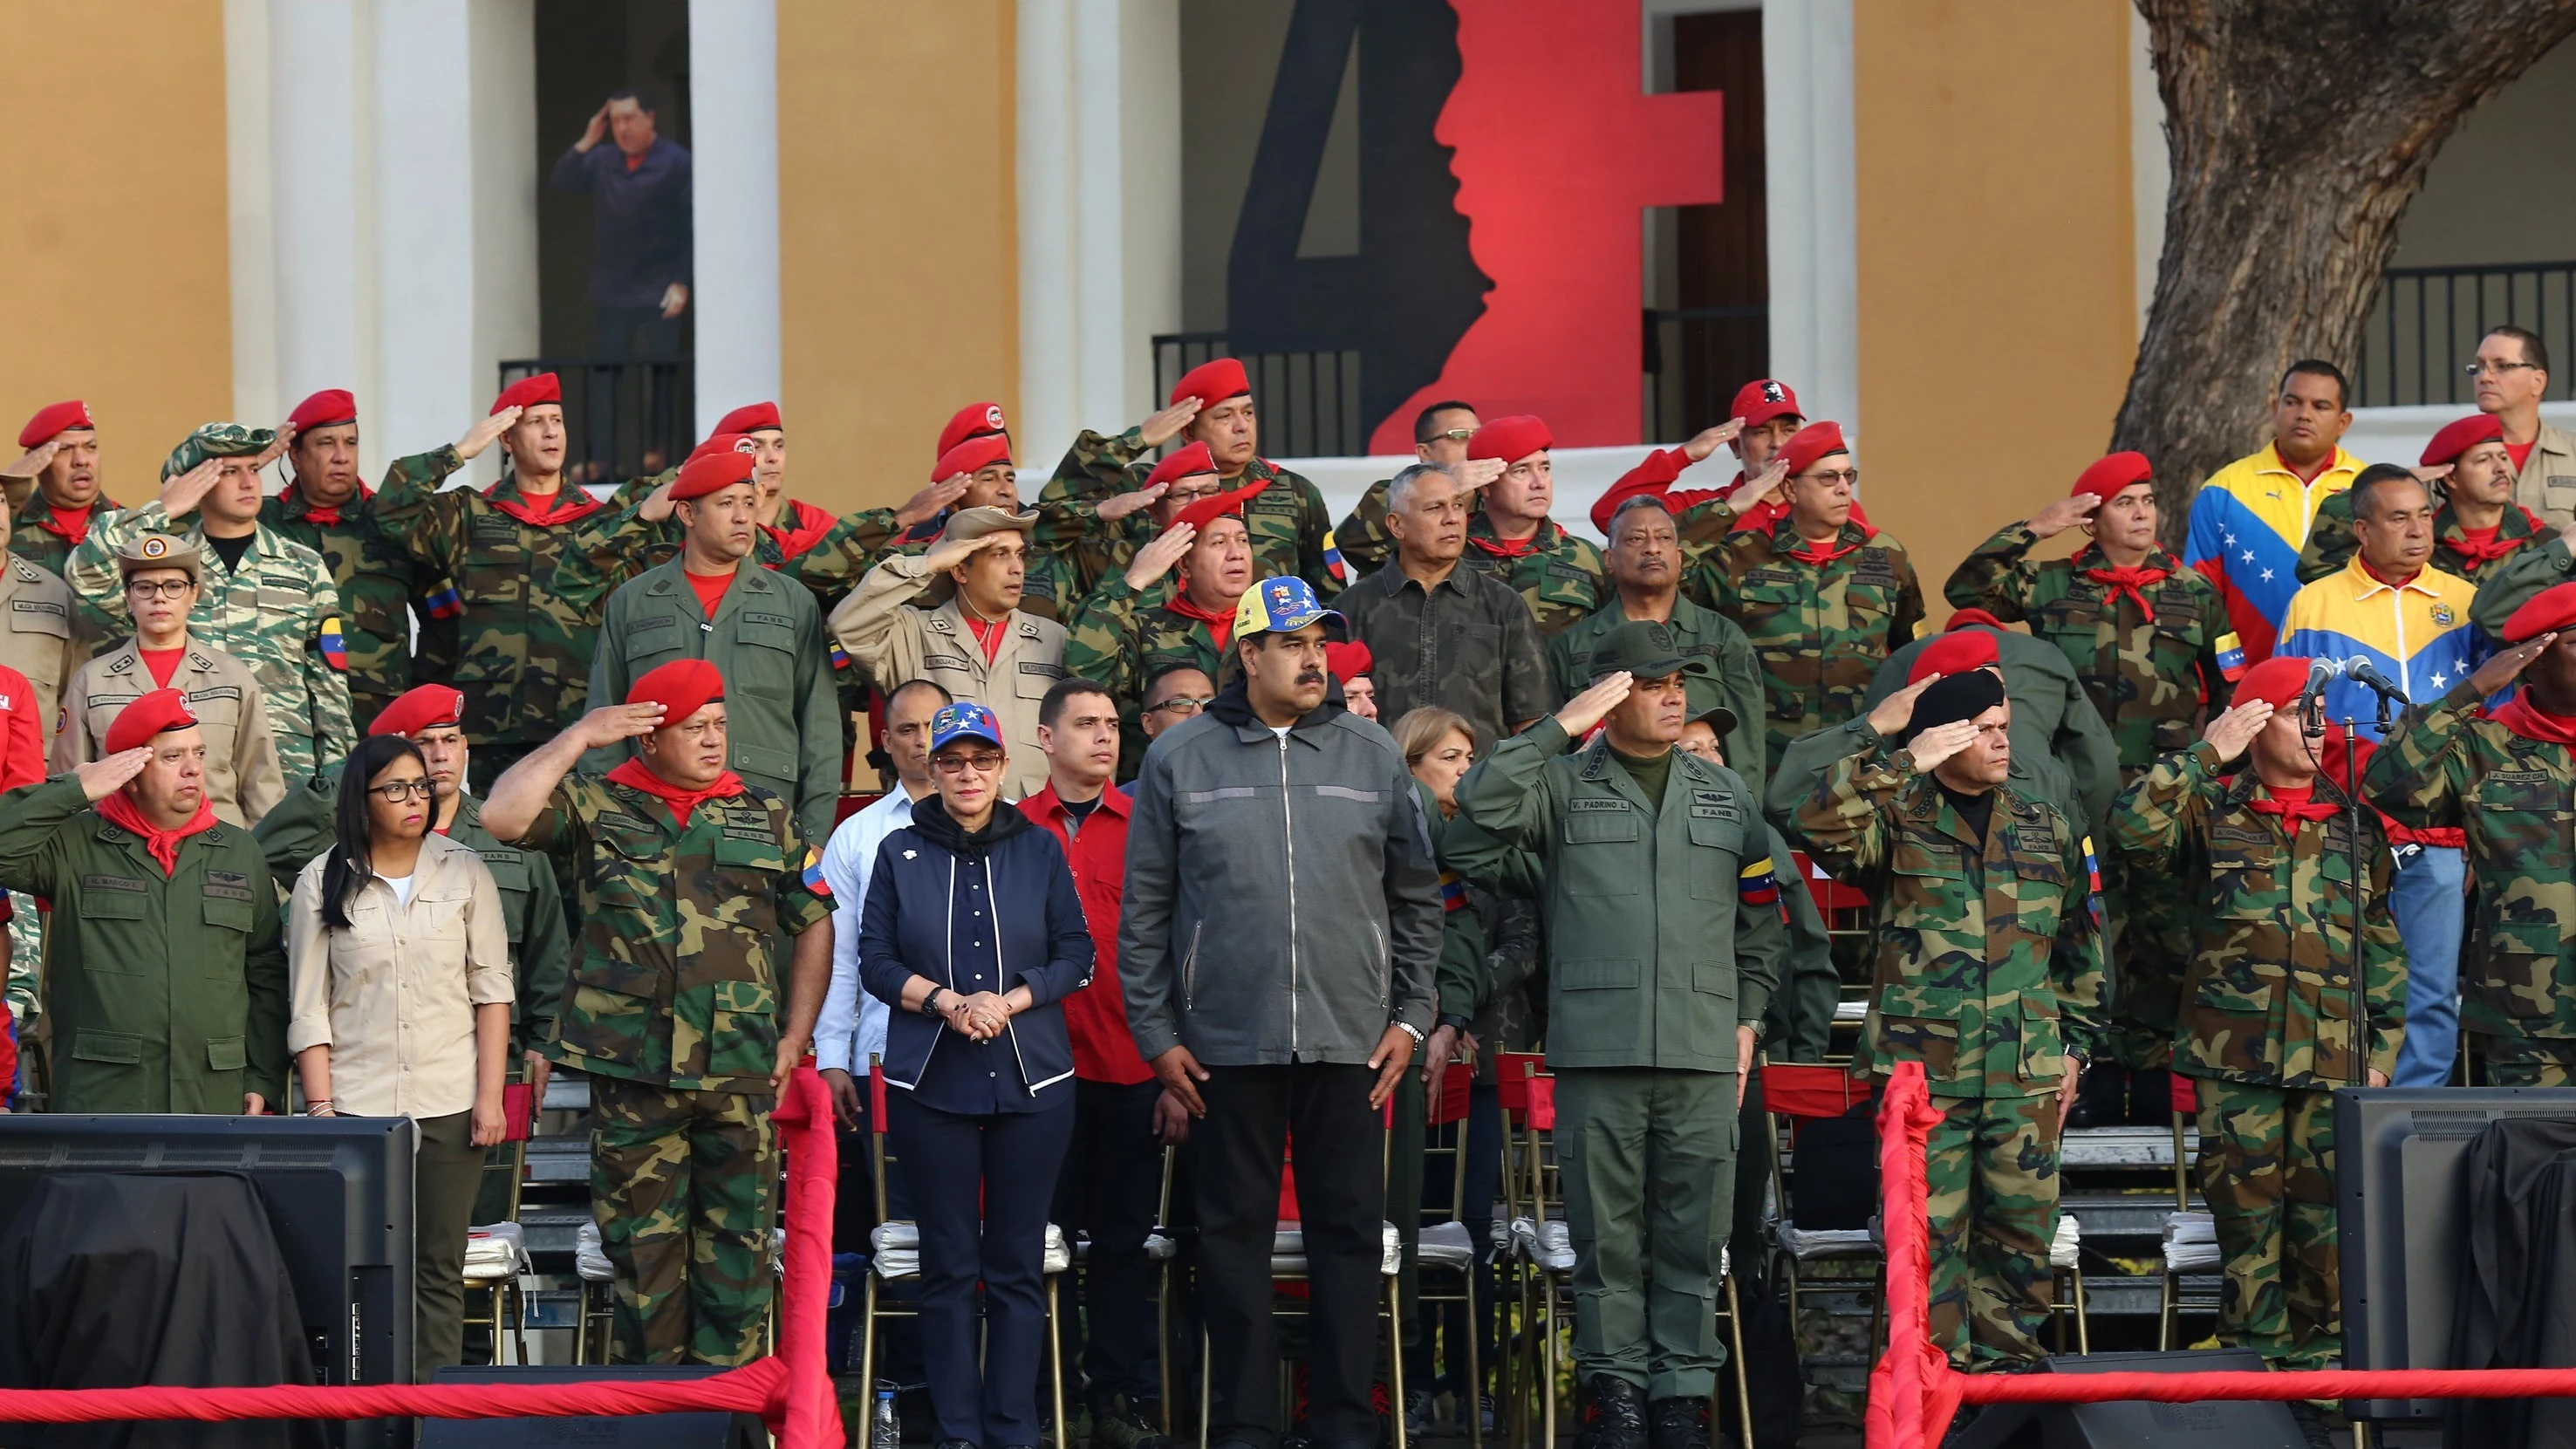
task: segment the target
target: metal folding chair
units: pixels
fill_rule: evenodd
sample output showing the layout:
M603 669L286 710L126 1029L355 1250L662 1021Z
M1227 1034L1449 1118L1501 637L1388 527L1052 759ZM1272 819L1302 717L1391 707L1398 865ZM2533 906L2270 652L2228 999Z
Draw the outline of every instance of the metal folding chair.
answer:
M2157 1337L2159 1351L2173 1349L2177 1321L2183 1312L2207 1312L2214 1317L2221 1310L2218 1292L2205 1299L2187 1299L2184 1277L2214 1274L2223 1269L2223 1257L2216 1240L2212 1214L2190 1207L2190 1158L2187 1151L2186 1124L2197 1113L2197 1095L2193 1079L2179 1072L2169 1072L2172 1116L2174 1210L2165 1217L2161 1245L2162 1265Z
M1433 1131L1426 1144L1426 1156L1448 1155L1451 1159L1450 1207L1444 1217L1426 1210L1414 1253L1417 1274L1433 1271L1454 1272L1459 1286L1455 1293L1435 1293L1427 1284L1418 1290L1420 1304L1461 1304L1468 1386L1459 1399L1473 1449L1483 1449L1481 1399L1483 1384L1481 1353L1483 1326L1478 1310L1479 1247L1465 1219L1465 1186L1468 1163L1468 1118L1474 1074L1472 1065L1452 1064L1443 1074L1441 1091L1426 1100L1426 1125ZM1453 1128L1451 1144L1439 1145L1436 1129Z
M503 1221L471 1227L463 1272L466 1308L462 1321L465 1328L487 1327L492 1335L494 1363L502 1363L502 1331L506 1324L520 1364L530 1363L526 1340L527 1296L525 1277L533 1272L519 1219L524 1181L527 1142L523 1139L507 1143L502 1153L487 1152L481 1173L507 1173L507 1206ZM524 1081L527 1069L523 1061L510 1072L514 1081ZM474 1306L479 1300L485 1305L479 1313Z

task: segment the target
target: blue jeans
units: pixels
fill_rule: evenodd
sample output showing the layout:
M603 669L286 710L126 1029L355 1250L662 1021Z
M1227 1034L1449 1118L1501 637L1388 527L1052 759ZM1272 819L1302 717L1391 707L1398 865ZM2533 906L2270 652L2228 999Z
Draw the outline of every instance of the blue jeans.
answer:
M2407 974L2405 1031L2391 1083L2399 1087L2435 1087L2448 1085L2458 1045L2458 963L2464 924L2465 855L2457 848L2426 847L2404 863L2393 879L2389 904L2405 950Z

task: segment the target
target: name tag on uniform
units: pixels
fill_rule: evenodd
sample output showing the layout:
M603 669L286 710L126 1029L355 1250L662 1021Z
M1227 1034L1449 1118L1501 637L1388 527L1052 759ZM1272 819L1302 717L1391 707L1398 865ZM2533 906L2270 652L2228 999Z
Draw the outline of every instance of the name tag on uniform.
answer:
M1575 813L1594 812L1626 812L1633 808L1626 800L1611 798L1578 798L1569 801L1569 808Z
M749 841L764 844L777 844L776 840L772 832L767 829L728 824L721 831L724 838Z
M210 699L229 699L238 701L243 697L240 688L233 686L215 686L189 692L186 697L191 702Z
M1055 679L1060 679L1066 677L1066 671L1062 664L1033 661L1024 661L1017 664L1018 671L1023 674L1040 676Z
M767 613L744 612L740 617L746 623L763 624L792 629L795 625L795 621L792 617Z
M1592 583L1592 576L1583 570L1570 564L1551 561L1545 568L1544 572L1551 577L1579 583Z
M2546 784L2551 783L2549 773L2539 770L2491 770L2483 778L2489 781L2511 784Z
M644 831L659 831L657 827L638 817L619 811L602 811L596 818L598 824L617 828Z
M143 893L149 890L148 884L141 879L102 874L87 874L82 877L82 887L87 890L107 890Z
M12 600L11 605L13 612L50 614L58 617L65 616L66 612L61 603L39 600Z
M2043 857L2054 857L2060 849L2052 832L2044 826L2032 827L2015 827L2015 847L2022 852Z
M517 536L515 523L505 515L496 514L479 514L475 517L470 531L474 540L480 542L514 542Z
M248 877L244 873L210 870L206 872L203 894L207 896L249 902L252 898Z
M1734 801L1721 792L1693 789L1689 813L1691 817L1729 821L1740 819L1740 811Z
M1867 549L1862 552L1855 564L1854 582L1895 586L1899 581L1890 556L1884 549Z
M1748 571L1742 581L1748 585L1783 584L1794 584L1799 581L1794 573L1785 569L1761 568Z
M672 615L639 617L628 624L628 633L640 633L653 630L677 627L680 621Z
M2269 845L2273 838L2262 828L2225 824L2213 824L2209 831L2212 842L2227 842L2251 845Z
M923 669L943 669L964 670L969 667L967 661L961 657L925 655L923 662Z

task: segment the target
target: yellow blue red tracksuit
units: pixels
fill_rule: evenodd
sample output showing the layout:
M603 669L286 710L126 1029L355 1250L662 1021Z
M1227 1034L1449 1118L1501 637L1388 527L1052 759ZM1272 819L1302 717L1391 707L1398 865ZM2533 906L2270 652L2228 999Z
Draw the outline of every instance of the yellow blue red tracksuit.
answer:
M2297 584L2296 565L2322 500L2347 489L2365 464L2340 448L2313 481L2303 484L2270 443L2261 450L2213 473L2192 500L2183 561L2215 584L2250 665L2272 656Z

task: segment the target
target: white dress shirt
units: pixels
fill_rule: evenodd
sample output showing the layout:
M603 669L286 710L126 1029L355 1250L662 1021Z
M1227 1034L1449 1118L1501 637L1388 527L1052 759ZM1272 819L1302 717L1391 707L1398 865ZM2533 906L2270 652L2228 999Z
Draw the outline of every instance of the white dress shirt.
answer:
M889 1007L858 987L858 949L860 918L879 848L886 836L912 822L913 798L900 786L845 820L834 830L822 853L821 868L834 896L834 938L830 984L815 1030L817 1069L838 1068L864 1077L870 1055L884 1051Z

